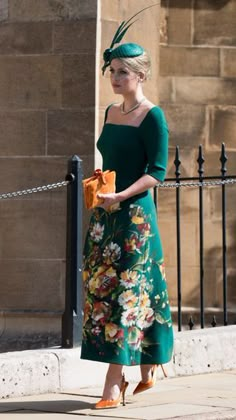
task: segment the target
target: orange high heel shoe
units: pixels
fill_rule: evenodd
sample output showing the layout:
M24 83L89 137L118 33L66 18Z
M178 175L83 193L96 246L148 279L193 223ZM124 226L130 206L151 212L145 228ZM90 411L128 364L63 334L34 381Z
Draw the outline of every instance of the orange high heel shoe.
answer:
M158 366L161 366L164 376L167 377L167 375L162 364L160 365L154 365L151 370L152 370L151 375L152 373L152 378L148 381L145 383L144 384L141 380L133 392L133 395L143 392L155 386L156 380L156 374Z
M121 385L120 388L120 392L119 397L115 400L104 400L102 399L95 404L95 409L100 409L117 408L120 404L122 399L122 403L124 407L125 405L125 393L127 388L129 384L126 380L125 382L125 377L123 374L122 379Z

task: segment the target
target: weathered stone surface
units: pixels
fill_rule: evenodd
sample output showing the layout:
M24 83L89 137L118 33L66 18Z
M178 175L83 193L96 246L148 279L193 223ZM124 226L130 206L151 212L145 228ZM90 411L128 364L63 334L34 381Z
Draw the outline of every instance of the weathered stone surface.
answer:
M103 114L103 109L107 109L105 108L111 103L116 103L120 101L122 99L119 96L114 94L111 86L109 74L109 69L105 74L105 78L101 79L100 86L100 104L102 116L100 117L102 121L103 120L104 112ZM100 131L102 127L103 126L100 126Z
M214 310L213 314L216 315L216 320L218 325L223 324L223 308L224 303L223 290L223 279L222 268L214 269L216 267L212 266L209 270L206 270L206 276L207 280L205 288L206 292L206 298L209 294L208 301L207 299L206 304L210 303L211 307L213 299L211 297L211 293L215 296L214 307L215 308L222 308L219 312L217 309ZM233 321L234 323L235 315L235 292L236 294L235 286L235 278L236 272L232 268L227 270L227 313L229 324ZM211 284L208 280L208 277L212 279Z
M206 0L198 0L195 2L194 23L194 44L223 45L235 45L236 41L236 27L235 23L236 5L235 0L220 0L216 1Z
M102 29L101 38L101 49L99 52L99 63L97 71L100 76L99 79L99 104L101 108L107 108L108 104L113 102L117 102L119 99L113 92L110 82L110 76L109 69L107 69L103 77L101 73L101 69L104 63L103 58L103 51L110 45L111 39L111 34L114 34L118 27L118 23L111 21L106 21L102 20L101 25L102 23L101 31ZM100 130L101 128L103 126L100 126Z
M193 223L197 220L198 216L199 206L198 197L198 193L197 189L181 189L180 199L181 211L181 223L191 221ZM173 223L176 223L176 202L175 189L166 189L160 189L158 201L159 201L159 215L160 223L169 222L173 219ZM209 213L209 209L207 204L204 209L205 215L206 217ZM164 233L168 239L168 230Z
M182 297L182 306L195 306L199 307L199 270L197 266L191 267L187 267L182 263L181 275L182 291L181 295ZM177 298L177 268L172 266L166 266L166 272L168 288L169 297L171 306L177 306L178 301ZM183 253L182 256L183 259Z
M41 311L41 314L39 309L36 309L32 311L17 310L14 314L14 310L8 310L4 313L7 315L7 331L8 337L18 334L21 329L22 336L26 336L28 334L35 333L37 326L37 331L39 335L43 333L47 332L52 335L53 331L57 334L61 332L61 320L62 312L60 309L56 312L48 311ZM1 327L3 320L2 313L0 317L1 323ZM56 261L49 261L49 264L56 263ZM40 320L40 315L41 316L42 323ZM22 262L27 264L27 261ZM30 265L32 262L30 260Z
M182 243L181 250L184 257L184 265L187 267L193 267L197 265L198 261L198 256L197 247L194 246L198 243L198 238L197 221L192 221L186 222L184 217L182 214L181 223L181 231ZM162 220L162 217L160 217L159 225L160 227L161 236L163 239L163 246L165 258L165 263L168 267L175 266L176 262L177 249L176 232L176 222L173 217L172 220L168 222L168 220ZM193 246L189 246L189 244L193 244Z
M0 304L1 310L22 310L57 311L64 310L65 266L61 261L48 259L47 260L29 259L23 260L0 260L1 280L1 287ZM25 329L21 327L22 334ZM40 330L40 326L38 326L38 333ZM30 333L29 329L25 333Z
M6 398L25 395L46 393L51 391L58 392L60 388L58 361L57 357L52 353L36 353L33 351L28 351L22 355L22 352L12 354L12 358L9 354L1 354L0 361L1 373L4 380L1 389L1 398Z
M218 144L216 143L215 142L214 151L212 145L208 148L206 146L204 154L205 160L204 167L205 175L208 175L221 176L221 167L222 165L220 161L221 149L221 141L219 140ZM227 140L226 143L226 154L228 159L226 163L227 173L225 174L230 175L236 175L236 151L232 151L228 150L227 144ZM217 151L216 149L215 145L216 147L217 145ZM230 192L231 188L231 186L229 190Z
M0 353L6 352L19 351L29 349L50 348L61 345L61 311L54 310L56 312L48 311L43 311L32 309L20 311L16 311L12 310L5 310L4 314L0 315L0 331L1 335L0 348Z
M219 105L223 104L232 105L236 105L236 91L235 89L236 83L234 79L228 79L208 78L200 77L188 78L190 77L182 78L178 77L175 81L176 95L176 103L197 104L214 104Z
M31 157L20 157L16 159L12 159L10 158L0 158L0 168L1 192L13 191L30 188L37 186L53 183L64 180L67 170L67 165L68 157L61 158L51 157L41 157L37 158ZM51 192L36 194L32 196L34 200L52 200L52 195L56 198L55 194L61 196L62 198L66 191L65 187ZM0 204L4 202L1 200ZM23 199L27 199L28 196Z
M87 17L96 18L97 16L97 4L98 0L70 0L71 4L69 9L70 13L69 14L70 18L81 17L79 18ZM78 8L78 13L77 10L77 6Z
M233 150L236 146L236 139L235 135L236 131L236 107L223 107L217 106L219 107L210 107L209 111L210 133L209 137L210 145L218 145L223 142L227 143L227 148L232 148Z
M2 156L20 156L45 155L46 124L46 117L44 112L31 111L1 112L0 110L0 141L1 145L0 154Z
M49 112L48 117L48 155L62 155L66 156L75 154L80 155L92 154L94 147L94 132L95 118L94 111L59 111Z
M189 6L189 0L172 0L169 4L168 27L168 44L183 44L188 45L192 43L192 34L191 21L192 17L191 14L192 12Z
M175 95L174 78L172 77L159 77L158 80L158 84L159 94L160 104L170 103L175 102Z
M84 19L74 22L59 22L54 25L54 51L57 53L85 53L90 52L95 54L96 42L96 19Z
M221 312L215 309L212 315L216 315L216 320L218 324L223 321L223 276L221 264L219 262L218 267L213 264L205 269L205 301L206 305L216 308L222 308ZM235 309L235 270L231 269L227 269L227 310ZM218 255L218 260L222 259L222 255Z
M235 305L236 287L236 281L235 283L236 275L236 271L233 265L232 265L230 269L228 271L228 278L227 276L228 286L229 295L228 302L229 308L235 309ZM221 296L223 295L222 292L222 287L221 290ZM235 262L235 259L234 260Z
M23 108L27 109L61 107L61 67L62 69L61 57L53 56L30 56L22 57L18 56L14 57L4 56L6 57L0 57L0 108L5 109L11 108L16 109Z
M8 19L8 0L0 0L0 21L3 21Z
M95 104L95 55L93 54L85 54L87 55L71 56L64 56L63 61L63 72L62 95L62 102L64 107L77 108L94 106Z
M167 44L168 42L168 16L169 12L168 7L168 0L162 0L161 4L160 15L160 43L163 44Z
M217 275L217 269L215 264L210 265L208 259L207 261L208 256L208 252L206 251L205 255L206 255L204 267L204 301L205 307L216 308L218 307L220 303L218 299L218 286L219 282L221 284ZM212 319L214 314L213 312L212 317Z
M17 200L6 200L0 203L1 215L0 213L1 224L0 228L1 244L1 251L0 256L4 259L61 259L65 258L65 251L66 237L65 233L66 221L66 200L58 200L54 199L48 200L32 200L19 199Z
M222 275L222 256L223 252L222 243L222 210L218 203L221 198L221 192L215 188L215 192L211 191L211 203L212 211L211 218L207 219L205 225L204 241L205 247L205 263L207 267L214 267L220 270ZM226 206L228 209L226 216L227 220L226 225L227 256L228 270L233 269L236 256L236 241L234 232L236 227L235 220L233 216L235 207L236 192L234 187L230 187L227 189L226 200Z
M109 0L103 0L101 3L101 15L102 19L111 20L116 20L118 23L118 20L120 12L120 2L116 1L111 3L111 1Z
M0 26L0 54L41 54L50 53L52 50L52 27L51 23L43 22L38 23L11 23L5 24Z
M160 76L170 76L174 75L183 77L184 76L219 76L220 72L219 55L219 49L201 48L177 47L162 46L160 49Z
M205 256L206 256L205 260L205 264L210 267L214 266L216 268L221 267L222 263L222 223L220 217L217 219L213 217L213 211L211 214L211 218L207 220L204 226L204 238ZM211 208L215 206L213 203L217 197L215 194L216 191L211 191Z
M183 331L176 336L175 345L175 374L179 375L182 372L188 372L188 374L215 371L221 371L225 369L230 369L230 364L235 365L235 359L231 355L232 349L236 349L235 340L235 325L225 327L200 329L193 331ZM222 417L217 415L213 414L212 417ZM226 412L223 416L227 417Z
M222 75L223 77L227 77L236 78L236 49L228 49L224 48L226 49L222 49Z
M227 229L230 240L233 243L230 245L235 245L234 243L235 221L235 210L236 204L235 206L236 200L236 186L235 184L227 187L226 192L226 207L227 225ZM211 194L211 209L212 217L214 214L216 221L215 219L215 223L217 223L217 217L219 221L220 219L221 221L222 213L222 205L221 200L222 194L221 189L217 188L216 191L212 191ZM234 174L235 176L235 171ZM213 240L214 236L212 239Z
M162 215L159 215L158 220L159 220L159 224L160 234L162 242L164 256L165 266L169 268L175 266L177 253L176 250L177 249L176 244L176 225L174 219L175 218L171 218L169 222L163 218L162 219ZM169 283L169 279L167 278L168 283Z
M206 116L205 107L200 105L189 105L187 108L185 105L175 104L165 104L164 107L165 112L169 128L170 142L171 146L179 145L183 148L195 148L205 140Z
M97 0L39 0L20 0L20 4L18 0L9 0L9 16L11 20L31 21L34 20L40 21L49 20L74 19L78 19L82 17L96 17L97 9Z

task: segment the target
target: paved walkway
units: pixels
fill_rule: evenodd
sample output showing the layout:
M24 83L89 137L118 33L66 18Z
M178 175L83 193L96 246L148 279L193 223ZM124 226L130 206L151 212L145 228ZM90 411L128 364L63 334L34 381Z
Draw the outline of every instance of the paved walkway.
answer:
M132 394L135 384L130 384L128 389L127 402L125 407L121 406L117 409L103 410L93 410L94 403L100 398L101 393L101 389L92 388L90 389L81 389L75 392L41 395L11 399L5 399L0 401L0 420L16 420L15 414L19 414L24 420L69 420L80 419L91 420L115 420L120 419L125 420L149 420L168 419L201 420L206 419L211 420L236 419L236 370L232 370L216 373L175 378L171 378L163 380L159 380L155 387L144 393L134 397Z

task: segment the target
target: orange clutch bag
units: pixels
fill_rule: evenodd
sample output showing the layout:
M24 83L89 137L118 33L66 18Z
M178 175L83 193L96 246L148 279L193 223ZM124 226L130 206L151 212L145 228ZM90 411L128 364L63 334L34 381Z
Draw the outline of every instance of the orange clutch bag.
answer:
M102 200L97 197L97 194L102 193L102 194L115 192L115 187L116 175L115 171L111 171L109 170L102 172L101 169L97 169L92 177L82 180L84 195L85 205L87 209L91 209L102 204Z

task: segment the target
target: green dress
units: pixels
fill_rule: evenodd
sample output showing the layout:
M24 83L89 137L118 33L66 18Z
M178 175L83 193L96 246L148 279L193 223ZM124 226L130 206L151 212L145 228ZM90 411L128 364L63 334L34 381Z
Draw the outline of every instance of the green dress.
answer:
M173 347L173 333L165 273L162 247L157 222L157 215L151 192L147 191L120 203L120 210L110 213L99 207L93 210L84 246L84 272L85 302L81 358L97 361L124 365L157 364L167 363L171 358ZM146 173L160 181L164 181L168 155L168 129L163 111L155 105L147 114L139 127L105 123L97 145L103 157L103 170L116 170L116 191L121 191L129 186Z

